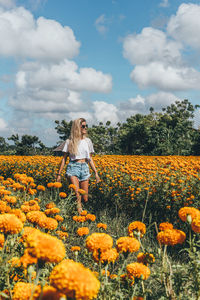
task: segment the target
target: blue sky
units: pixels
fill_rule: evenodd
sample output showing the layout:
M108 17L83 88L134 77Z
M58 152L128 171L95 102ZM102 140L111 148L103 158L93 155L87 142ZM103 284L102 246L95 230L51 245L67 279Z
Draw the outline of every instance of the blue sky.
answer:
M124 121L130 116L137 113L147 114L151 105L158 111L177 100L189 99L193 104L200 104L200 61L199 57L200 47L200 1L160 0L53 0L0 0L0 135L7 138L13 134L31 134L39 136L42 141L49 146L55 145L58 140L58 136L55 130L55 120L69 120L84 116L90 125L102 121L111 120L113 124ZM196 126L200 125L199 111L197 110L195 120Z

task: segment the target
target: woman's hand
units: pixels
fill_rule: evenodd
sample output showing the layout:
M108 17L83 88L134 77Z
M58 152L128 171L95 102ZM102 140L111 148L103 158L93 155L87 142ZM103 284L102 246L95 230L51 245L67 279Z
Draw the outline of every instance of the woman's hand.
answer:
M99 183L100 182L100 178L98 174L99 173L95 173L96 182Z

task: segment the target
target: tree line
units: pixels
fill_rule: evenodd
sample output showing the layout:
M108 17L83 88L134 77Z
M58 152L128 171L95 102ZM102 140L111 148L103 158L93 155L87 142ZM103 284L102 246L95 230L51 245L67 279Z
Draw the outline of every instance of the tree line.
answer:
M200 155L200 129L194 128L194 116L195 112L200 106L198 105L192 105L187 99L182 101L178 101L162 109L162 112L155 112L151 106L149 113L145 115L141 114L135 114L128 118L124 122L113 125L108 120L104 125L101 121L98 125L93 125L88 128L88 133L94 145L95 152L99 154L139 155ZM8 137L8 140L13 141L15 145L9 145L2 136L0 139L0 148L1 154L30 155L40 154L41 155L52 155L56 146L52 147L47 147L40 141L38 137L29 135L24 135L20 138L18 134ZM56 119L55 124L55 130L57 131L59 140L58 144L65 140L69 137L72 123L72 120L68 121L64 120L60 121Z

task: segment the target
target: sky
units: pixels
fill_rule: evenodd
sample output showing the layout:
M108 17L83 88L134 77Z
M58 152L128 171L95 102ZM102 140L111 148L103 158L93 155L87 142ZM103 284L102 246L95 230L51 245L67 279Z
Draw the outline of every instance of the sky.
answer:
M193 105L200 104L200 1L159 0L7 0L0 0L0 136L7 138L14 134L25 135L37 135L46 146L54 146L60 140L55 128L55 120L64 120L69 121L81 117L86 118L89 125L96 124L110 120L113 125L119 122L125 122L128 117L137 113L148 114L151 106L157 112L177 100L181 101L187 98ZM200 126L200 111L196 110L195 127Z

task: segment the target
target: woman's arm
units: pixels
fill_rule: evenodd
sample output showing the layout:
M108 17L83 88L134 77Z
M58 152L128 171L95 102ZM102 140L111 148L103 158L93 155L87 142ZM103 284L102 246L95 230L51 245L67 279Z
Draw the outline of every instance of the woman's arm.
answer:
M90 158L89 163L92 169L95 173L96 180L97 184L100 180L99 176L97 171L93 160L91 155L90 153Z
M65 165L67 156L68 156L68 153L64 153L63 156L60 166L59 170L57 174L57 182L60 182L61 180L61 173Z

